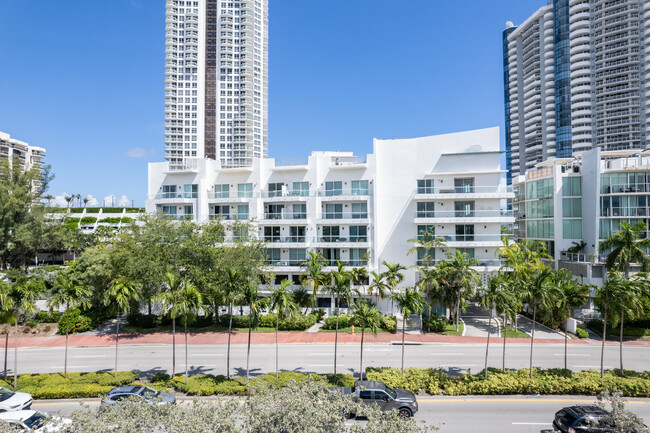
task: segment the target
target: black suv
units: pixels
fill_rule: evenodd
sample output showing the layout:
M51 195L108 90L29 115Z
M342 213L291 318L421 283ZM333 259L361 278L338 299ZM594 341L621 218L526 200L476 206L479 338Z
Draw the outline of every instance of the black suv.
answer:
M599 425L599 421L609 413L595 405L588 406L575 406L567 407L557 412L554 419L553 424L554 429L563 433L579 433L588 432L607 433L615 431L609 426L603 426Z

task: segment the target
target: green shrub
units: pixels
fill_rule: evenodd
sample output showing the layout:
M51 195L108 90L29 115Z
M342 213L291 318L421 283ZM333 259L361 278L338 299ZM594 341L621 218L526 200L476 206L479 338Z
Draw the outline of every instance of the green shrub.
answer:
M35 323L57 323L60 319L62 313L58 311L39 311L34 318Z
M74 207L69 209L70 211L70 213L83 213L84 208Z
M384 330L391 333L395 333L396 331L397 325L397 321L395 316L383 316L381 321L380 328Z
M87 316L81 314L79 310L70 310L69 315L69 320L68 329L70 334L85 332L94 329L93 323L91 318ZM67 324L66 314L62 314L58 321L58 334L66 334L66 322Z
M96 217L92 217L86 216L88 217L82 217L80 221L81 225L85 225L94 224L97 220L97 218Z
M248 315L242 315L244 316L236 315L232 315L232 328L249 328L249 319ZM230 322L230 315L227 314L220 316L220 322L223 327L228 327ZM252 324L255 326L255 323Z
M97 372L95 373L68 373L68 377L66 380L61 373L47 374L35 374L19 375L18 380L18 390L24 392L31 394L34 399L92 398L102 396L114 387L125 385L132 383L138 379L138 373L120 371L115 378L112 373ZM11 388L12 384L0 380L0 385Z
M80 222L80 218L76 217L68 217L70 218L66 218L65 223L66 225L77 224Z
M336 330L337 316L332 316L327 318L326 318L324 322L323 329L328 330ZM338 328L345 328L351 325L350 316L345 314L339 314L338 317Z
M306 316L298 315L300 316L291 317L280 320L279 325L279 329L286 331L303 331L307 329L315 324L318 316L314 314L311 314Z
M589 336L589 335L588 331L583 328L579 327L577 327L576 330L576 335L580 338L588 338Z
M322 320L325 315L326 314L324 310L320 309L314 311L310 314L312 314L316 315L317 318L317 322L323 321Z
M273 329L276 325L276 319L277 315L274 313L268 313L270 314L265 314L260 316L259 319L259 325L262 327L273 327Z
M426 329L431 332L440 333L444 332L448 323L447 319L433 314L430 318L424 318Z
M122 218L116 217L106 217L108 218L104 218L99 221L101 223L108 223L115 224L120 223L121 219Z
M154 315L146 315L139 313L132 313L127 316L127 321L129 325L148 329L156 327L158 323L158 316Z
M122 223L125 224L131 223L135 220L133 218L129 217L122 217L121 220Z

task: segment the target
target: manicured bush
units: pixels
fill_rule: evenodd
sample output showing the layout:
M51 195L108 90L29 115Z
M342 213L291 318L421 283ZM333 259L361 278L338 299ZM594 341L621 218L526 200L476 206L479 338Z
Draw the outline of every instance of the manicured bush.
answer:
M149 328L147 329L154 328L158 323L158 316L154 315L146 315L139 313L132 313L127 316L127 320L128 324L132 326L136 326L142 328Z
M447 319L433 314L430 318L424 317L423 316L425 328L430 332L440 333L444 332L448 323Z
M115 224L120 223L121 219L122 218L116 217L106 217L108 218L104 218L99 221L101 223L108 223Z
M61 373L45 374L34 374L18 375L18 390L31 394L34 399L92 398L105 395L113 387L125 385L132 383L138 379L138 373L121 371L115 378L112 373L99 372L93 373L68 373L68 379L65 379ZM13 384L0 379L0 385L11 389Z
M122 223L125 224L131 223L135 220L133 218L127 217L122 217L121 220Z
M144 213L145 211L145 209L143 208L126 208L126 213Z
M312 314L305 316L298 316L287 318L280 320L279 325L279 330L290 331L303 331L307 329L315 324L317 320L317 315Z
M82 217L80 221L81 225L87 225L94 224L97 220L97 218L95 217L90 217L86 216L88 217Z
M81 218L75 217L70 217L65 220L65 224L68 225L75 224L79 223L80 219Z
M78 208L70 208L70 213L83 213L84 208L80 208L76 207Z
M339 314L338 317L338 329L349 327L351 324L350 316L346 314ZM323 329L328 330L336 330L337 316L332 316L327 318L326 318L324 322Z
M589 336L589 335L588 331L583 328L579 327L577 327L576 330L576 335L580 338L588 338Z
M84 332L94 329L93 323L91 318L85 315L82 315L79 310L70 310L69 314L69 318L68 331L70 334ZM58 334L66 334L66 322L67 324L66 314L62 314L58 321Z
M383 316L381 321L380 328L384 330L391 333L396 333L397 321L395 316Z
M33 319L35 323L57 323L60 319L62 313L58 311L39 311Z
M276 325L276 321L277 315L274 313L270 313L262 315L261 315L259 319L259 325L262 327L275 327Z

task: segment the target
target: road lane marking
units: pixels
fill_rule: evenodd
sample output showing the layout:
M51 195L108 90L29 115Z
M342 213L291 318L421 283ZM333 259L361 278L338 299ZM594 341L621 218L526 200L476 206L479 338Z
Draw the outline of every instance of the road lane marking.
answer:
M70 357L73 358L103 358L107 356L108 355L74 355Z
M475 364L440 364L441 367L473 367L478 366Z
M550 426L551 424L552 423L545 422L539 423L541 422L512 422L512 425L539 425Z
M79 368L90 368L87 366L67 366L68 369ZM54 366L49 368L59 370L64 369L64 366Z
M310 353L307 355L312 356L331 356L334 354L332 353L322 353L316 352L318 353Z
M463 353L431 353L430 356L463 356Z
M578 354L573 353L566 355L569 357L589 357L593 355L589 354ZM554 356L563 356L566 354L562 353L555 353Z
M308 367L331 367L334 365L332 364L309 364ZM338 368L339 367L342 367L346 365L337 363Z
M596 369L600 369L600 365L574 365L574 367L579 368ZM605 369L611 369L614 367L605 365L602 367Z

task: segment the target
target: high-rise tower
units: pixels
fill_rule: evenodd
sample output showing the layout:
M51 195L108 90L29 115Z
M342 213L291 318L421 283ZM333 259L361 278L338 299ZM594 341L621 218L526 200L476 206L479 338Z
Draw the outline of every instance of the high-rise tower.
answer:
M650 143L650 107L647 103L650 91L650 2L642 0L553 0L537 11L517 28L508 23L503 35L504 46L506 129L506 150L508 161L509 179L524 173L538 163L553 157L564 158L598 147L604 150L621 150L635 148L647 148Z
M220 159L222 167L251 166L254 158L267 157L268 93L268 0L238 0L234 1L200 0L166 0L165 129L165 156L171 170L185 168L187 158L201 158Z

